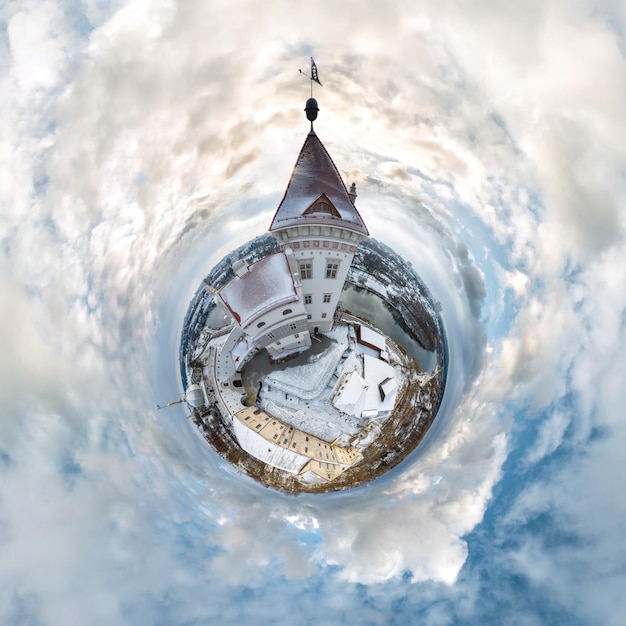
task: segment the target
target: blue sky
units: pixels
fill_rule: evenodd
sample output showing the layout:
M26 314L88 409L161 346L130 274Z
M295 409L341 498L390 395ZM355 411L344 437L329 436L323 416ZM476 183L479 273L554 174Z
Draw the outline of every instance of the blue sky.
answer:
M624 230L626 153L625 4L610 0L383 2L176 2L147 0L111 3L10 0L0 8L0 342L0 622L7 625L394 624L621 625L626 606L624 418L626 353L626 240ZM294 498L272 492L241 476L216 457L178 406L158 413L155 406L179 397L177 345L185 309L205 272L220 256L267 229L308 129L302 110L310 88L298 73L314 55L324 87L314 90L321 109L315 129L348 183L357 182L359 211L373 234L410 260L442 304L452 352L449 384L441 413L418 452L382 479L348 493Z

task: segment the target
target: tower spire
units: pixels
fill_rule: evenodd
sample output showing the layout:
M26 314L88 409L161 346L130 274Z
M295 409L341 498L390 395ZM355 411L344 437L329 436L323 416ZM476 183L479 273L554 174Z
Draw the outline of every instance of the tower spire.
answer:
M354 203L356 192L356 185L354 189L354 198L347 190L339 172L319 138L314 132L310 132L306 139L298 157L284 195L270 226L270 232L301 225L332 225L367 237L368 231ZM326 203L330 210L319 208Z

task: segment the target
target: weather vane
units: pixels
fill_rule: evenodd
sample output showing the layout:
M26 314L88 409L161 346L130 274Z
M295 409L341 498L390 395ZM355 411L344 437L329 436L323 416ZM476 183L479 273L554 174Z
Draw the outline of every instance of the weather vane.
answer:
M299 72L310 80L311 90L311 95L306 104L305 110L307 117L311 124L311 130L313 133L313 121L317 118L317 114L319 110L317 102L313 97L313 83L314 81L321 86L323 86L318 77L318 69L312 56L311 59L311 71L310 75L300 69Z
M313 97L312 87L313 81L317 82L321 86L323 86L319 79L318 74L318 70L313 58L311 56L311 74L309 75L305 72L299 69L300 74L301 74L308 78L311 82L311 97Z

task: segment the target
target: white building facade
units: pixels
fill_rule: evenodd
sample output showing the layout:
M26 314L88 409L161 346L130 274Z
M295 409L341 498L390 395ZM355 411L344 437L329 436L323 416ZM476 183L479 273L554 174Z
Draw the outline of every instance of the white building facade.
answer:
M291 249L265 257L250 266L240 262L234 267L235 275L216 295L236 322L221 350L230 354L235 372L239 371L254 353L265 348L273 359L278 359L307 348L311 342L296 262Z
M300 152L286 191L274 217L269 230L285 250L291 249L297 264L310 333L327 332L332 328L334 315L352 260L358 245L369 233L354 204L355 193L349 194L334 163L316 134L311 130Z
M248 265L242 259L233 265L235 276L217 292L218 299L236 322L221 349L230 354L233 374L240 371L244 364L259 350L266 349L273 360L281 360L306 349L311 345L310 335L332 330L335 313L352 260L358 245L369 233L354 204L355 191L348 192L335 165L316 134L311 129L300 152L283 198L268 229L281 245L281 251Z

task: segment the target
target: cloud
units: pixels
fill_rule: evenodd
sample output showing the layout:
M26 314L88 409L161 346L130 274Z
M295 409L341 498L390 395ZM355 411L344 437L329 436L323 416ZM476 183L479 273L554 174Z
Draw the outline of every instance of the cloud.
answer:
M616 623L623 612L622 494L626 477L621 469L624 350L624 85L624 14L620 3L438 3L300 4L131 3L110 5L13 2L3 6L1 119L0 245L0 540L2 547L0 614L4 623L194 623L219 618L221 623L345 622L356 610L364 623L489 623L503 606L517 623ZM359 184L359 207L373 233L410 259L442 304L451 347L450 377L443 408L423 445L392 474L352 492L321 498L290 498L256 486L217 460L182 412L156 413L154 404L176 397L176 343L184 308L210 260L266 228L308 128L301 111L309 87L296 71L315 55L324 87L315 91L322 111L315 128L340 168Z

